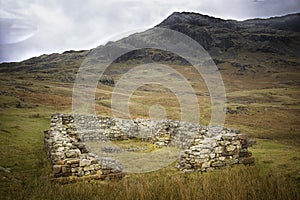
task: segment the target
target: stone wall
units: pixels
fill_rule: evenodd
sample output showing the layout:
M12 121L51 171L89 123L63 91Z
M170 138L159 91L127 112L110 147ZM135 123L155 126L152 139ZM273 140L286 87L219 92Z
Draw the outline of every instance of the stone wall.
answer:
M180 170L187 171L207 171L222 167L240 164L253 164L254 160L251 154L247 149L251 144L246 135L239 134L239 131L226 128L221 130L217 127L210 128L180 121L166 120L153 121L145 119L139 119L129 120L90 115L78 115L54 114L51 118L50 130L45 131L45 144L53 169L54 177L81 177L104 178L108 176L123 177L123 165L116 160L108 157L101 157L91 152L85 144L88 141L105 141L134 139L138 138L143 141L152 143L159 148L166 146L178 147L180 154L176 167Z
M205 134L201 137L199 139L195 139L192 145L188 148L183 151L180 157L178 164L178 168L185 170L197 169L203 171L209 171L214 169L237 164L254 164L254 158L252 157L252 153L248 151L248 147L251 146L254 141L248 140L248 137L246 135L238 134L231 130L228 129L223 131L222 135L220 137L216 138L205 137Z
M82 141L81 137L76 128L74 124L74 120L73 116L69 115L58 114L54 114L51 119L50 130L44 131L45 137L45 146L52 165L54 177L71 177L69 176L78 177L88 176L97 179L102 179L108 176L112 176L123 177L122 169L122 165L113 159L107 158L100 158L96 155L90 152Z

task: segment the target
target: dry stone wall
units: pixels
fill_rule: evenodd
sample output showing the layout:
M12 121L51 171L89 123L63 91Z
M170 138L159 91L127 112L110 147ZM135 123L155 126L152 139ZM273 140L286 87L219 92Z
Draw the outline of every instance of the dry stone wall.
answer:
M154 144L159 148L166 146L170 146L177 147L180 151L180 155L176 166L179 170L186 171L209 171L218 168L240 164L254 164L254 159L248 149L252 142L248 139L246 135L239 134L239 131L226 128L221 130L217 127L207 127L180 121L166 120L161 120L153 121L145 119L138 119L130 120L91 115L78 115L54 114L51 118L50 130L45 130L45 144L53 169L54 177L89 177L98 179L102 179L109 176L116 177L123 177L123 165L113 158L105 157L101 157L91 152L85 144L88 141L99 141L104 142L110 140L125 140L139 138L140 140ZM112 148L112 151L116 150Z
M88 176L97 179L102 179L108 176L112 176L121 177L123 176L122 169L123 171L122 165L115 160L110 158L100 158L96 155L90 152L82 141L81 137L74 124L74 119L72 115L54 114L51 119L50 130L44 131L46 149L52 165L54 177L71 177L69 176L78 177Z

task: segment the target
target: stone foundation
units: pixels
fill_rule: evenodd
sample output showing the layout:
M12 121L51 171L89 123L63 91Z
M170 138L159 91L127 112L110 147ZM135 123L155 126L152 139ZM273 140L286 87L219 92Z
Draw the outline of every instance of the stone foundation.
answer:
M170 146L178 148L180 153L176 167L180 170L185 171L208 171L227 166L239 164L254 164L254 159L248 149L252 142L245 135L239 134L239 131L226 128L220 130L216 127L210 128L194 124L179 121L167 120L163 120L153 121L145 119L139 119L129 120L89 115L78 115L54 114L51 118L50 130L45 130L45 144L53 169L54 177L90 177L96 179L102 179L108 177L116 177L120 178L124 176L124 170L122 164L113 158L105 157L100 157L90 151L86 146L84 142L91 141L99 141L104 142L110 140L120 140L137 139L154 144L159 148L166 146Z

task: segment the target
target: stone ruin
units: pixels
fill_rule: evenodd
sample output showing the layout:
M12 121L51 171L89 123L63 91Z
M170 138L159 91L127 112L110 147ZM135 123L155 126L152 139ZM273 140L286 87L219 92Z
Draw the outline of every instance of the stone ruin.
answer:
M254 158L247 148L252 145L253 141L249 140L247 136L243 134L239 134L239 131L226 128L211 127L211 128L181 121L167 120L161 120L153 121L146 119L122 119L91 115L67 114L53 114L51 118L50 130L44 130L46 150L52 166L54 177L80 178L102 179L114 177L121 178L125 175L123 164L113 158L98 155L90 151L85 143L91 141L107 142L108 141L136 139L137 138L155 145L158 149L165 147L172 146L179 149L178 159L175 167L182 171L199 171L203 172L234 165L241 164L249 165L254 164Z

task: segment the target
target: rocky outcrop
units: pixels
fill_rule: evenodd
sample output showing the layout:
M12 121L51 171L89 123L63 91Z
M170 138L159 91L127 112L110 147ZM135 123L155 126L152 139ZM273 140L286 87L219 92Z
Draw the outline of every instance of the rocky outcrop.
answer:
M293 14L281 17L275 17L267 19L254 19L242 21L229 20L225 20L196 13L184 12L175 12L157 26L159 27L169 28L180 32L189 36L195 40L200 44L213 56L218 52L226 56L228 50L239 51L259 52L270 53L275 53L283 55L288 54L297 56L296 52L299 44L300 18L300 14Z
M115 84L115 83L114 79L110 76L105 75L103 76L99 79L99 83L110 86L114 86Z
M271 55L284 55L295 58L299 57L299 52L300 39L299 35L300 27L300 13L266 19L254 19L242 21L229 20L225 20L201 14L188 12L174 12L156 27L166 28L178 31L191 37L205 48L216 61L229 62L233 59L240 62L238 55L241 52L262 53L266 53ZM139 32L115 42L109 42L104 46L101 45L91 51L68 51L58 55L58 53L36 57L17 63L0 63L0 73L8 72L6 73L23 72L22 74L33 73L37 71L47 71L47 76L39 77L34 77L38 80L47 80L51 75L51 79L63 82L70 82L74 81L76 75L76 71L81 65L84 59L92 52L98 55L98 58L106 57L106 50L113 44L126 40L136 40ZM189 64L186 60L171 52L161 51L157 49L139 49L127 53L117 58L114 62L121 63L128 61L134 61L133 63L163 62L181 65ZM125 72L123 66L109 71L109 74L119 74ZM273 59L281 59L277 56L273 56ZM92 63L98 63L95 59Z

